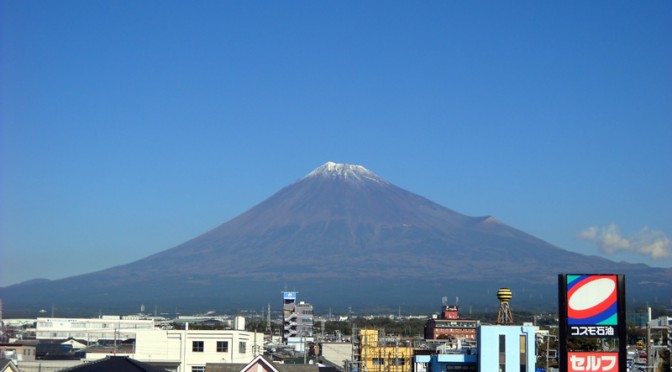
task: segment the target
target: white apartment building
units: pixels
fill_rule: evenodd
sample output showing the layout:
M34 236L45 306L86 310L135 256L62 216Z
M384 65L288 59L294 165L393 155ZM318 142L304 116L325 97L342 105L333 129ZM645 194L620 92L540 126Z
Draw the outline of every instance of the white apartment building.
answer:
M206 363L249 363L257 356L263 354L263 333L250 332L238 330L137 330L135 352L131 357L142 362L162 367L175 372L204 372Z
M136 331L141 330L154 329L154 321L150 319L140 319L136 317L103 316L100 318L37 318L36 336L37 340L59 339L59 340L73 338L90 342L95 342L99 340L122 340L135 338Z

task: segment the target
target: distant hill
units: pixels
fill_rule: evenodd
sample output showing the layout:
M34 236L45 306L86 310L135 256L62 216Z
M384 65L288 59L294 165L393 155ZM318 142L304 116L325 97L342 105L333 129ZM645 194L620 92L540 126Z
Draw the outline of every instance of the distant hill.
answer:
M557 306L557 274L562 273L621 273L626 275L627 295L630 302L669 301L672 297L672 269L653 268L642 264L617 263L600 257L583 255L562 249L498 221L493 217L468 217L391 184L362 166L328 162L244 213L212 230L175 247L131 263L101 271L54 281L31 281L0 289L6 311L48 308L54 303L60 309L87 309L111 311L137 310L142 303L153 309L155 305L166 311L249 308L260 309L268 303L279 306L281 289L298 290L300 299L313 303L317 311L344 310L350 306L362 310L402 307L408 311L430 311L438 308L442 296L459 297L461 305L481 310L495 310L498 303L494 294L500 286L513 289L512 308L555 310Z

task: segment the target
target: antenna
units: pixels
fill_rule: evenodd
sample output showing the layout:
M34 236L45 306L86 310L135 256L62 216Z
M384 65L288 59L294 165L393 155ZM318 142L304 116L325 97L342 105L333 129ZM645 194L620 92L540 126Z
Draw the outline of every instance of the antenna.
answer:
M271 320L271 306L269 302L268 306L266 324L266 332L272 335Z
M447 306L448 304L448 300L447 296L443 296L442 299L442 304L443 306Z

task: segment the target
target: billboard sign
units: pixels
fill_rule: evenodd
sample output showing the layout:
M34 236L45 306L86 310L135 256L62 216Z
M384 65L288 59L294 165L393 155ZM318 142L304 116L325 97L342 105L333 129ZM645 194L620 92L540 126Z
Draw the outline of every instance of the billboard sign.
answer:
M623 371L626 365L626 346L627 342L625 322L625 277L620 274L560 274L558 279L559 291L559 313L560 317L559 342L560 355L559 362L561 372L570 372L579 371L584 372ZM577 338L586 338L601 339L610 338L615 340L613 349L596 352L589 350L568 350L568 341Z
M566 303L567 321L569 326L570 336L581 337L616 337L618 322L618 279L616 275L566 275L567 284Z
M296 300L297 295L296 297L297 292L283 292L283 299L286 300Z
M568 372L615 372L619 371L618 366L618 353L614 352L569 352L568 358L569 364Z

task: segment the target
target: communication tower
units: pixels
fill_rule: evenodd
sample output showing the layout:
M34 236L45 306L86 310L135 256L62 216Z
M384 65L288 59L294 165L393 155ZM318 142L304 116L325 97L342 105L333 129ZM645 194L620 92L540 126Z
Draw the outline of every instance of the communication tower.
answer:
M497 297L500 302L500 305L498 315L497 324L502 325L509 325L513 324L513 317L509 303L512 298L512 291L507 288L500 288L497 293Z

